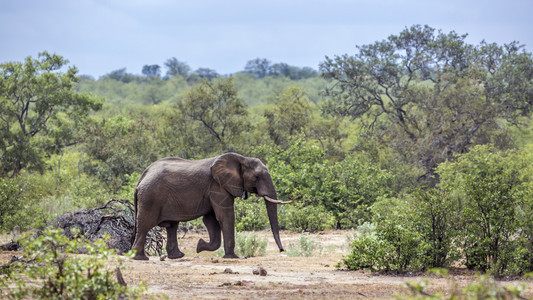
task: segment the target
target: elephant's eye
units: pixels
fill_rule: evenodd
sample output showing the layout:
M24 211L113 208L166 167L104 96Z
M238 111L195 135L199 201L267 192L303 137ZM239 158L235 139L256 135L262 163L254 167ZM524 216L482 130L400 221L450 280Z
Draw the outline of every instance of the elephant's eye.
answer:
M259 175L255 175L255 180L258 181L259 181L260 177Z

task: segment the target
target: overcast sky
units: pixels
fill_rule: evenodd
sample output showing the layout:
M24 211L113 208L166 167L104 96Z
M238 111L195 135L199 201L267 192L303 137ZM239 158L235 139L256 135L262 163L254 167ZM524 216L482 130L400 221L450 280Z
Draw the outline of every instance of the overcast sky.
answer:
M172 57L188 64L193 70L201 67L214 69L222 75L242 71L247 61L256 58L265 58L274 63L282 62L301 67L307 66L316 69L325 56L330 56L355 53L357 45L369 44L400 32L407 27L417 24L426 25L448 32L453 30L460 34L469 33L468 42L476 44L483 40L500 44L516 41L526 45L526 50L533 53L533 0L397 0L267 0L77 0L0 0L0 62L23 60L27 56L35 57L44 50L61 55L79 68L80 73L97 77L124 67L131 73L140 74L143 64L157 64L163 67L165 61Z

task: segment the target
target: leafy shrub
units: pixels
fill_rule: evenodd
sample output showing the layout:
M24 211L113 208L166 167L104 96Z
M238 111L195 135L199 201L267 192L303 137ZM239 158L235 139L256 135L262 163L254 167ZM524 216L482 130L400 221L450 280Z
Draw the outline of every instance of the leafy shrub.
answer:
M410 194L405 196L405 208L406 212L403 217L405 221L411 225L414 231L420 234L420 238L427 244L420 258L425 268L438 268L448 266L455 258L455 251L453 251L453 239L455 236L455 230L452 225L454 221L455 211L455 202L444 192L437 188L424 190L415 190Z
M468 153L458 158L456 162L442 164L438 169L441 176L441 186L450 193L456 192L458 197L461 201L457 205L459 214L458 231L458 239L461 243L466 266L471 269L488 270L497 275L502 275L511 271L521 273L533 270L533 261L522 254L533 251L531 233L532 229L531 212L533 212L533 191L531 182L533 178L533 154L513 151L498 151L490 146L476 146ZM529 212L528 216L523 212Z
M32 183L20 176L14 179L4 178L0 178L0 232L10 231L15 226L19 226L23 231L33 226L39 228L44 225L43 214L38 207L37 201L27 196L27 191ZM25 173L24 169L21 173Z
M316 255L320 255L322 251L322 245L317 241L312 240L305 235L301 234L298 239L298 243L290 242L287 248L287 255L290 257L300 257L298 256L306 257L310 257Z
M365 221L369 221L369 208L379 196L387 196L392 194L391 187L393 176L387 172L373 166L356 157L347 157L339 162L328 160L323 150L309 142L305 142L301 140L293 140L286 151L281 151L279 148L274 152L270 146L264 154L276 188L281 198L293 197L295 204L290 206L295 210L301 211L310 207L323 218L321 222L327 221L322 228L329 228L329 218L333 218L333 227L342 228L352 228ZM304 215L300 218L296 212L298 226L293 226L295 222L285 224L288 229L299 231L309 230L305 227L314 227L300 223L310 223ZM293 213L289 207L288 212ZM323 229L310 229L314 230L325 230ZM301 214L311 213L308 211Z
M8 268L3 269L0 278L0 295L16 299L30 297L36 299L115 299L121 297L139 298L144 290L144 287L132 288L127 288L114 280L116 268L109 268L108 258L116 253L106 248L105 240L98 240L93 243L86 241L82 238L70 240L62 234L62 230L47 229L37 238L27 236L20 241L24 246L24 259L11 263ZM74 255L68 253L78 253L82 249L89 255Z
M19 186L14 180L7 178L0 178L0 231L9 231L16 225L14 221L18 211L22 210L22 204L20 200L21 191Z
M533 270L533 222L531 216L533 212L533 155L512 151L499 152L488 146L477 146L454 162L443 163L438 169L441 182L436 187L423 190L414 190L397 198L383 198L372 205L373 221L376 226L376 235L355 236L352 243L352 252L339 263L339 267L345 266L350 269L369 269L378 271L392 271L423 270L434 267L445 267L461 262L471 269L489 271L495 275L520 275Z
M356 236L352 242L350 254L341 260L337 266L339 268L345 267L352 270L365 269L373 271L380 271L389 272L393 271L404 272L411 270L417 270L423 268L423 260L424 256L422 254L428 245L422 241L419 234L408 229L403 226L392 221L388 220L377 225L375 234L364 235Z
M393 221L388 220L379 224L378 223L377 234L378 239L388 246L384 247L388 249L383 257L380 258L378 266L380 270L387 271L394 271L405 272L411 270L419 270L425 268L424 259L425 258L423 254L427 251L428 247L427 243L422 239L420 233L412 230L404 226Z
M350 270L362 270L360 269L375 271L380 270L384 262L383 258L388 253L392 251L391 247L376 236L359 236L354 239L351 244L351 253L342 259L336 266L337 268L341 268L345 267Z
M263 202L260 198L251 196L251 197L245 200L243 199L236 199L234 203L235 211L235 226L237 231L249 231L262 230L268 227L269 221L267 216L266 207Z
M266 254L267 240L266 238L259 238L256 233L244 233L242 232L237 234L236 239L236 244L235 251L238 256L245 257L250 257L263 256Z
M298 232L306 231L304 232L313 232L326 230L334 227L335 219L332 212L328 211L323 206L307 206L301 207L298 205L286 205L279 210L279 218L282 228Z
M422 270L434 266L442 266L449 262L448 257L451 240L446 231L449 226L445 217L452 212L445 212L446 207L443 200L434 195L429 195L424 192L420 191L398 198L381 199L372 206L374 223L365 223L358 227L359 235L354 235L351 239L351 253L340 262L338 267L346 267L350 269L366 269L374 271L396 271L403 272L411 270Z

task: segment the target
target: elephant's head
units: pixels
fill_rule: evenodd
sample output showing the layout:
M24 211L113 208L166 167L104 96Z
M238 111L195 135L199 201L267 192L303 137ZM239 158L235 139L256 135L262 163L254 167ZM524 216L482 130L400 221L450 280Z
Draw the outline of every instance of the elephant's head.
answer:
M259 159L246 157L235 153L227 153L218 157L211 168L211 171L214 178L226 191L236 197L244 196L247 193L254 193L264 198L271 227L274 238L280 250L284 251L279 237L279 227L277 213L277 204L287 204L293 201L285 202L277 200L277 194L270 175L267 168Z

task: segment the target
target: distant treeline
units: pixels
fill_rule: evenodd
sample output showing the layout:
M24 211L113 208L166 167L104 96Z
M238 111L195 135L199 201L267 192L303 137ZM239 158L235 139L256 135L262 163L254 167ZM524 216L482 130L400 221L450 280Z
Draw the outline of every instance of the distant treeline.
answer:
M109 78L126 83L137 80L143 80L147 78L157 78L168 79L177 76L181 76L185 78L191 77L189 81L197 82L198 78L210 80L214 78L231 76L236 74L226 74L228 75L219 74L216 70L208 68L199 68L193 71L187 63L180 61L177 58L173 57L166 60L163 65L167 72L163 75L161 66L157 64L149 64L142 67L141 75L136 75L132 73L128 73L126 68L114 70L100 77L100 79ZM306 79L320 75L316 70L310 67L302 67L292 66L286 63L273 63L269 60L264 58L257 58L247 62L243 70L236 73L244 73L251 74L256 78L260 79L269 76L285 76L293 80ZM83 75L84 79L95 80L92 76Z

